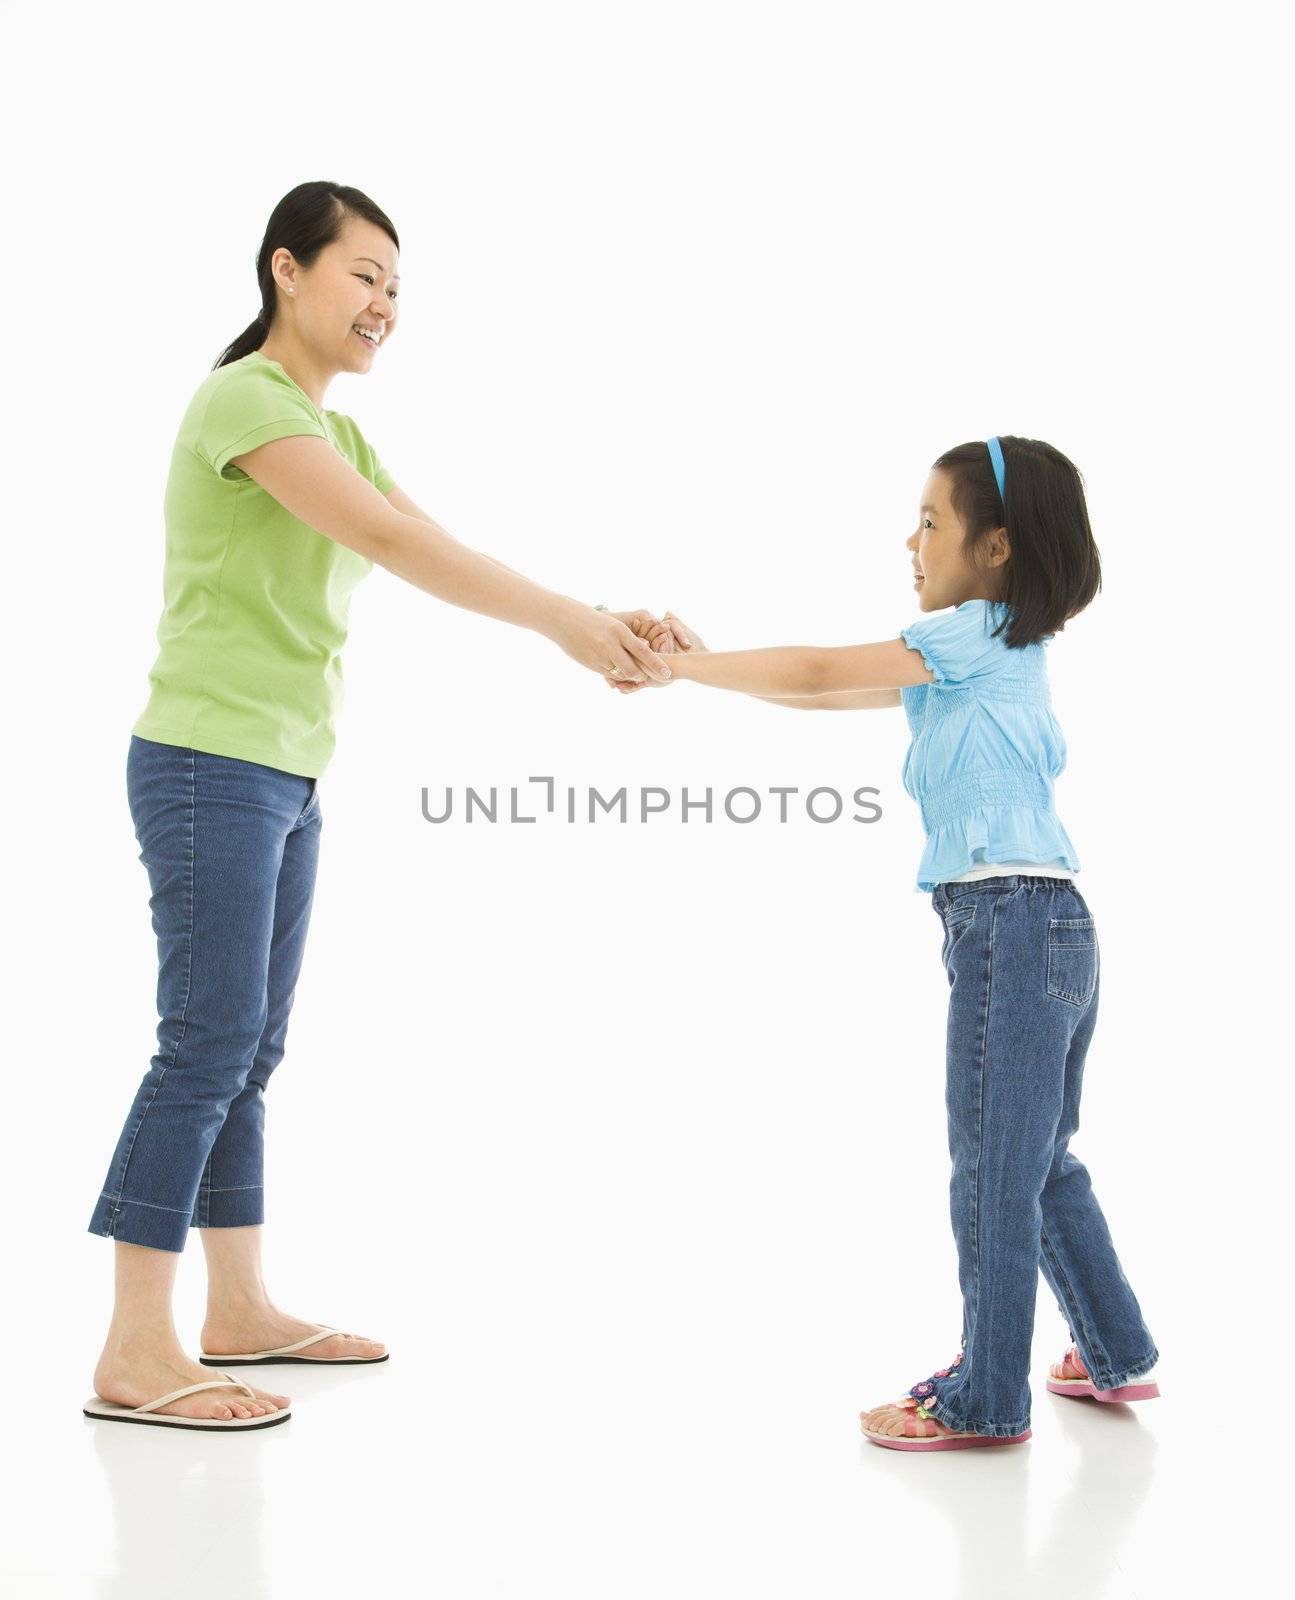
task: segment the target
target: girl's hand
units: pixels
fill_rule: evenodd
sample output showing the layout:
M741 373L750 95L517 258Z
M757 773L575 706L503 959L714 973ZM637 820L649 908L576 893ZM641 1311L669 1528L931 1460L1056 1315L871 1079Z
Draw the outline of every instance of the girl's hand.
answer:
M639 619L638 625L646 631L657 622L648 612L613 614L576 604L566 613L551 636L563 651L582 665L598 672L614 683L669 682L670 668L624 618ZM618 669L621 676L611 677L612 669Z
M672 612L666 611L662 622L670 628L679 648L687 650L706 652L707 647L695 630L688 628Z
M627 625L637 637L646 641L654 651L659 653L670 648L671 632L667 623L656 618L649 610L642 609L631 612L607 613Z

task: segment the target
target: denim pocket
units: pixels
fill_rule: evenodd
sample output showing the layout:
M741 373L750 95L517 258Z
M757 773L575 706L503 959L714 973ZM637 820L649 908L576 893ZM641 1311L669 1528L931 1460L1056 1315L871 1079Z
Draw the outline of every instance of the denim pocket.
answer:
M947 966L949 956L957 939L974 920L976 912L977 897L969 896L961 902L949 905L942 914L942 919L945 925L945 936L941 953L941 962Z
M1090 1001L1096 986L1099 956L1095 918L1089 916L1076 918L1050 918L1049 923L1046 985L1048 995L1081 1007Z

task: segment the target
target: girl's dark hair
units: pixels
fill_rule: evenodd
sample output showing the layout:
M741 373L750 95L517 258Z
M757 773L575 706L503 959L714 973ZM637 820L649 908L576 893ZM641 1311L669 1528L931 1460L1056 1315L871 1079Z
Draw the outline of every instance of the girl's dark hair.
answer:
M323 248L337 240L348 217L355 216L371 222L387 233L398 251L400 247L395 228L386 214L360 190L320 180L302 183L285 194L272 211L255 261L262 302L257 318L221 353L212 370L237 360L261 347L272 328L276 307L276 293L270 265L275 250L284 246L302 267L311 267Z
M1005 604L1008 614L992 632L995 638L1006 628L1007 647L1021 648L1058 632L1093 601L1101 586L1100 556L1090 526L1081 474L1071 461L1046 441L1000 435L1006 482L1005 505L1000 496L989 449L984 440L962 444L940 456L932 465L952 478L951 500L965 531L963 550L972 566L1001 585L995 598ZM1011 554L1006 564L982 568L976 557L989 532L1001 526L1007 530Z

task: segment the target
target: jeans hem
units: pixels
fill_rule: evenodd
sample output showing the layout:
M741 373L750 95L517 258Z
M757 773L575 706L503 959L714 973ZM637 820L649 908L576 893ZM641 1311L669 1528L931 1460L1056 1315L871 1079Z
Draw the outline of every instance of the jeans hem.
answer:
M1152 1370L1159 1361L1159 1351L1153 1346L1149 1354L1140 1358L1122 1372L1113 1373L1099 1372L1089 1368L1090 1379L1098 1389L1105 1390L1123 1387Z
M189 1214L180 1211L133 1201L125 1197L112 1197L101 1193L86 1231L122 1242L179 1253L183 1251L190 1223Z
M264 1221L264 1187L258 1184L221 1189L200 1188L191 1221L195 1228L214 1228L262 1225Z
M964 1419L951 1416L944 1401L930 1398L922 1400L923 1407L946 1426L955 1431L967 1431L995 1437L1009 1437L1021 1434L1029 1428L1030 1422L1028 1417L1017 1422L1001 1423L990 1422L983 1419Z

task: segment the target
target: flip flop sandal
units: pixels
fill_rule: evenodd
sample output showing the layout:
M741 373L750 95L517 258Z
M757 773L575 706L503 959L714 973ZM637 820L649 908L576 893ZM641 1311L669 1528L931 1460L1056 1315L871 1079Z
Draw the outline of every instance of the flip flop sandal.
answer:
M225 1419L209 1418L203 1419L174 1415L156 1414L158 1408L183 1397L200 1391L221 1388L230 1385L246 1391L248 1398L256 1399L253 1388L226 1373L219 1379L196 1383L169 1393L138 1407L132 1408L102 1399L96 1393L83 1406L84 1415L97 1419L205 1431L253 1430L274 1426L287 1421L291 1414L291 1406L284 1407L268 1415Z
M947 1377L964 1361L965 1335L958 1353L948 1367L938 1370L933 1377L913 1385L908 1394L892 1408L906 1410L903 1435L882 1433L866 1426L867 1412L861 1413L860 1420L863 1434L872 1442L885 1447L906 1450L942 1450L1013 1444L1023 1442L1031 1437L1030 1428L1015 1436L994 1436L950 1429L927 1410L922 1402L936 1390L933 1379Z
M1032 1436L1030 1428L1015 1436L995 1436L948 1429L913 1396L905 1396L894 1408L906 1411L903 1435L898 1435L879 1432L866 1426L867 1413L861 1414L861 1427L865 1437L871 1442L887 1448L915 1451L947 1450L1008 1445L1024 1442Z
M1075 1397L1090 1397L1102 1402L1127 1402L1159 1397L1160 1392L1156 1381L1140 1381L1103 1391L1095 1386L1084 1364L1076 1344L1072 1344L1061 1362L1051 1365L1046 1386L1049 1392Z
M237 1366L282 1363L317 1364L375 1364L389 1359L389 1351L378 1357L326 1357L300 1355L295 1353L313 1344L335 1335L341 1330L324 1328L317 1332L287 1346L245 1354L214 1355L202 1351L198 1359L203 1364L211 1366Z

